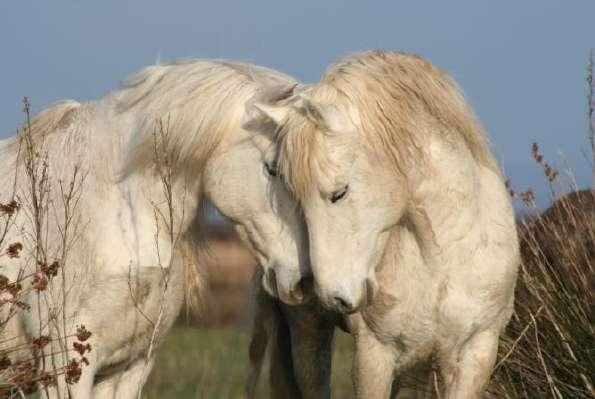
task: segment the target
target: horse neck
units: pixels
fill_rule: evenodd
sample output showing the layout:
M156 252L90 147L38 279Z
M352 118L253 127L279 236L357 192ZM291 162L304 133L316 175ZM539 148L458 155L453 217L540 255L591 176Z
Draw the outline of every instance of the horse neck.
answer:
M514 227L514 220L507 193L498 172L477 162L465 147L453 151L452 147L440 146L431 153L424 175L412 192L407 218L413 228L423 262L432 269L441 268L460 267L476 260L477 256L485 255L486 242L497 235L499 239Z
M106 194L109 198L113 197L120 205L115 207L114 212L121 212L117 209L124 207L131 213L130 218L138 237L129 245L137 255L134 259L145 260L142 264L155 265L158 258L161 267L172 267L171 273L182 274L183 269L175 259L179 257L180 247L186 238L189 228L199 211L200 175L193 176L191 181L176 170L163 165L158 166L153 159L123 179L119 176L130 155L130 146L135 144L138 121L134 113L127 112L119 114L115 113L109 122L105 122L106 118L99 114L97 124L105 124L101 129L110 133L102 144L102 154L94 160L103 167L94 169L105 170L105 179L101 178L106 185ZM168 153L159 155L167 158Z

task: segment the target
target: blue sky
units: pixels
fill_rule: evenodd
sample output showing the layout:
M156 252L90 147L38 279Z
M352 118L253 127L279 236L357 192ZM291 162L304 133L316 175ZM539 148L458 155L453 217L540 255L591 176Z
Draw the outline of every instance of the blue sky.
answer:
M562 168L561 153L571 166L580 185L587 186L590 181L586 115L586 64L589 51L595 46L595 0L489 1L485 0L437 1L266 1L165 1L143 0L62 1L5 0L0 3L0 138L11 136L22 119L21 98L29 95L35 111L61 98L84 100L100 97L133 72L160 59L199 57L244 59L278 69L307 82L318 80L325 67L340 57L353 51L378 48L411 51L422 55L451 73L460 84L491 135L494 151L517 188L535 187L541 204L547 203L547 192L540 170L530 157L530 143L538 141L546 158Z

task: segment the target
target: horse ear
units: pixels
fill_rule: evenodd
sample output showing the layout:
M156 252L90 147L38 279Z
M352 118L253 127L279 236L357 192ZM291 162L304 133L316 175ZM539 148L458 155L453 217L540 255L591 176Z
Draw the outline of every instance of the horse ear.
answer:
M286 118L289 111L288 107L284 106L279 106L257 102L253 103L253 107L263 116L274 122L277 126L282 125Z
M271 121L277 125L281 125L287 116L289 108L285 106L277 105L277 102L287 98L291 96L297 84L291 84L289 85L280 85L267 88L260 92L246 103L246 113L242 124L245 126L253 126L262 122Z
M348 132L354 130L354 125L348 115L337 107L333 105L327 105L319 104L310 99L305 96L299 95L300 99L294 105L297 111L309 119L323 129L333 132Z

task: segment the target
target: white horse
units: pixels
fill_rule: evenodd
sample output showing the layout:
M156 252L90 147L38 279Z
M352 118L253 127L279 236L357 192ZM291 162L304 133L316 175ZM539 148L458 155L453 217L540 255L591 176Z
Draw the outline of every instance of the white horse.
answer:
M308 227L310 259L316 292L325 307L348 315L356 347L353 374L358 398L387 398L394 375L425 359L434 358L440 367L446 398L478 398L488 382L496 357L499 335L512 314L514 289L519 261L518 242L512 208L499 171L482 130L455 82L446 74L418 56L377 51L352 55L331 66L319 83L296 90L296 95L279 101L254 103L252 112L260 112L260 128L255 117L253 128L279 141L276 159L279 171L301 203Z
M26 127L24 135L0 143L2 203L11 199L15 170L17 174L14 196L22 205L5 242L21 242L24 247L19 260L0 271L16 281L19 268L27 275L39 268L38 264L60 260L60 274L50 281L50 287L38 295L32 290L25 298L32 310L21 314L17 327L24 329L31 340L43 334L61 338L44 347L45 361L60 369L69 357L48 355L72 347L76 325L84 325L91 333L92 351L85 354L89 361L78 383L67 386L63 378L48 392L50 397L97 398L129 398L138 396L152 364L152 349L164 337L179 313L185 292L192 286L194 263L186 261L198 228L195 224L203 197L211 201L220 212L232 220L264 269L264 286L268 292L291 304L302 300L300 281L307 265L301 220L283 184L274 182L250 133L241 127L246 101L270 86L295 84L293 79L269 69L235 61L192 60L148 67L123 84L122 88L98 100L85 103L65 102L46 109Z

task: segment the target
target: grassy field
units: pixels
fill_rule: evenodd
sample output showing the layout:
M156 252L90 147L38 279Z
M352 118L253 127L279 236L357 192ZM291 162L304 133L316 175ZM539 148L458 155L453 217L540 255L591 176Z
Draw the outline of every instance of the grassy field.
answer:
M202 398L231 399L242 398L244 385L248 369L248 332L231 328L211 329L181 326L177 326L170 334L159 350L155 367L145 388L146 399L161 398ZM350 375L352 351L351 338L338 330L334 354L332 384L333 398L340 399L353 398ZM268 398L268 366L265 365L258 389L257 397Z

